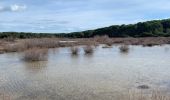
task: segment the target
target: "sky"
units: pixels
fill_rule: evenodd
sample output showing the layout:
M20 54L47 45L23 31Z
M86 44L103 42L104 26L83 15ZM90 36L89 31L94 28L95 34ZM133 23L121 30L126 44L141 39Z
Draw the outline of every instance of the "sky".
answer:
M170 0L0 0L0 32L7 32L11 31L20 32L32 32L55 33L65 33L70 32L87 30L105 27L112 25L131 24L150 20L161 19L165 19L170 18Z

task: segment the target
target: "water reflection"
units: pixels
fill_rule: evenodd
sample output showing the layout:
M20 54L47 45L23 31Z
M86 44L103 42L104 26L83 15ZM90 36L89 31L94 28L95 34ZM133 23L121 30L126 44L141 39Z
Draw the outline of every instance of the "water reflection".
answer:
M47 66L48 61L38 61L36 62L23 62L24 65L26 70L30 71L34 71L37 72L43 70L45 70Z
M143 85L147 85L151 88L143 91L148 91L163 85L167 89L169 83L163 84L156 84L169 79L170 75L170 61L169 63L170 55L169 57L170 52L165 52L165 46L161 47L160 46L148 47L144 48L140 46L130 46L129 52L123 53L119 51L119 46L113 46L112 48L104 49L100 46L95 48L93 53L90 55L85 54L83 47L79 47L80 51L78 55L72 55L69 48L60 48L56 50L49 50L49 56L48 61L32 62L26 62L16 57L20 55L11 56L10 54L2 55L0 57L0 94L4 89L8 93L12 94L11 100L74 100L112 100L119 95L129 89L134 89L138 91L137 87L141 85L142 89L147 87Z
M170 50L170 48L169 47L165 47L165 52L169 52Z
M79 54L75 55L76 54L70 54L71 58L76 59L78 59L80 55Z

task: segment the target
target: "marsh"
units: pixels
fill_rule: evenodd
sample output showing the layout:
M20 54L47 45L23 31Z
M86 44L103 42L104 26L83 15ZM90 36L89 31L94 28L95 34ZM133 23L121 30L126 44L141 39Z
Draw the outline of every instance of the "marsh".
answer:
M72 56L71 52L69 47L50 49L48 52L48 61L28 62L21 60L23 53L6 53L0 55L0 93L10 97L10 100L112 100L117 98L121 98L121 95L127 94L129 90L138 91L142 91L145 93L150 93L152 90L159 89L166 91L167 94L170 93L169 89L170 89L169 81L170 73L170 61L169 63L170 55L170 50L166 48L170 48L170 45L156 46L151 47L135 46L129 46L129 53L122 53L119 49L120 45L113 45L112 48L103 49L101 44L100 46L94 48L93 54L87 55L84 53L83 46L79 46L79 52L77 56ZM147 89L137 88L141 86L149 87Z

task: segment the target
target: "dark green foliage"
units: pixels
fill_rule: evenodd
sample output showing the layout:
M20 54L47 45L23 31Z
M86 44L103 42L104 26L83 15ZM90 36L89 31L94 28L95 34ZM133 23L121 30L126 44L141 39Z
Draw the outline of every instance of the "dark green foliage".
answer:
M41 33L31 33L13 32L4 32L0 33L0 38L9 38L7 37L20 38L22 39L27 38L36 38L51 37L55 37L78 38L88 38L96 36L101 36L108 35L110 37L159 37L157 36L164 37L169 37L170 35L170 19L167 19L163 20L157 20L144 22L140 22L136 24L122 25L114 25L109 27L101 28L93 30L89 30L80 32L64 33L55 34Z
M38 38L49 37L53 37L56 35L52 34L49 34L45 33L47 34L41 33L31 33L17 32L1 32L0 34L0 38L9 38L7 37L18 38L22 39L29 38Z

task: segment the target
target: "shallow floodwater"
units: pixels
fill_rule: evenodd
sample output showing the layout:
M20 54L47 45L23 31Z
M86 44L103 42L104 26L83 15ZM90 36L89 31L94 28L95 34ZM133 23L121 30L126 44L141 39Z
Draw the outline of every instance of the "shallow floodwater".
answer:
M22 53L16 53L0 54L0 100L113 100L130 90L140 91L142 89L136 88L141 85L146 85L150 87L141 91L149 91L155 89L163 89L168 92L170 88L170 45L166 45L162 46L146 47L138 46L130 46L130 49L128 53L123 53L119 52L119 46L114 46L111 48L102 48L101 46L94 48L94 54L90 55L85 55L83 51L82 47L80 47L81 50L78 56L72 56L69 48L65 48L51 49L49 52L49 56L48 61L36 62L24 62L22 59Z

